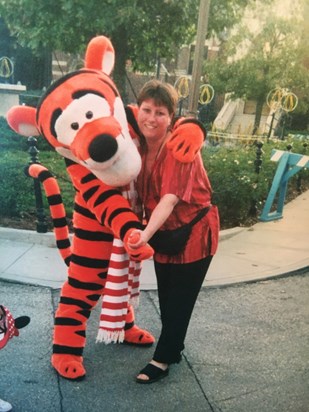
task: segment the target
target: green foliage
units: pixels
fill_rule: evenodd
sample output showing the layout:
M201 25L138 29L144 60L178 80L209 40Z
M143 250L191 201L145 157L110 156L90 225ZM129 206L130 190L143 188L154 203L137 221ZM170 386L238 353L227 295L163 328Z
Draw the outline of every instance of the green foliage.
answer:
M27 163L26 157L27 159L26 153L15 151L17 152L1 152L0 167L0 216L9 217L15 216L22 217L25 212L31 214L34 210L33 189L31 180L26 178L24 171L24 167Z
M35 203L35 198L32 178L27 177L24 172L25 167L28 165L29 157L27 153L15 151L17 152L7 153L0 158L0 216L4 217L33 219L35 221L36 212ZM66 211L67 217L71 219L73 211L74 195L75 193L71 183L68 179L64 166L63 159L58 157L54 152L41 152L40 161L56 176L61 192ZM42 188L42 192L44 211L46 216L50 216L49 208L46 197ZM55 173L54 169L59 171L59 173Z
M27 218L31 217L35 220L36 211L35 206L35 199L32 179L26 176L24 172L25 167L29 164L30 158L28 151L27 139L13 132L7 125L6 120L0 117L0 188L0 217L12 217ZM42 139L38 138L37 148L39 149L38 155L39 161L51 171L57 179L62 195L68 218L72 217L75 192L66 172L63 158L49 148L48 144ZM49 209L45 195L43 194L43 199L45 214L49 217Z
M268 194L278 163L270 161L271 149L290 150L295 153L306 154L308 149L308 136L298 135L295 137L291 136L286 140L275 140L265 141L262 150L262 162L260 172L256 173L257 146L253 144L247 145L236 143L222 144L215 146L209 145L205 147L202 153L205 167L207 171L214 191L213 196L213 203L219 206L222 229L238 226L248 226L254 223L261 212ZM6 142L5 150L1 150L0 165L0 217L30 217L34 222L36 218L35 201L32 180L24 175L23 170L30 160L27 150L21 150L17 146L17 142L5 138ZM50 170L58 180L68 218L72 217L74 197L75 193L66 171L63 158L53 151L42 150L43 142L39 139L38 144L40 162ZM287 200L298 194L300 189L309 189L309 170L303 169L289 181L288 194ZM43 194L45 213L49 217L49 211L45 195ZM302 188L298 187L301 182Z
M117 56L114 74L118 86L123 94L122 85L124 81L126 60L131 59L134 69L145 70L154 70L157 57L166 58L176 57L179 48L184 44L189 44L195 36L198 19L199 1L195 0L158 0L154 1L144 0L108 0L104 2L100 0L62 0L55 2L31 0L0 0L0 14L4 21L19 44L30 48L38 53L44 50L58 50L75 54L79 53L83 54L86 46L90 39L96 35L103 34L111 38L115 47ZM218 2L210 1L209 26L209 33L215 32L220 33L227 29L240 20L247 4L254 2L253 0L222 0Z
M220 58L212 61L206 61L204 67L207 77L217 93L231 93L232 97L257 100L260 104L260 110L269 92L276 87L286 88L295 93L299 99L299 103L296 113L304 113L308 115L309 72L304 63L309 59L308 44L308 35L307 22L302 13L298 15L289 14L289 19L277 16L276 12L257 3L257 10L252 9L252 14L257 20L258 24L248 24L243 23L236 28L233 33L222 46ZM256 112L256 124L258 128L260 113Z
M305 140L293 139L282 141L280 140L265 142L262 149L262 165L258 174L256 170L257 148L255 145L248 145L244 146L237 144L227 146L207 146L202 152L205 167L207 171L214 191L213 196L213 203L217 205L220 212L221 224L223 228L233 227L241 225L250 225L256 218L261 213L275 174L278 164L269 160L270 158L272 149L287 150L289 144L293 152L302 154L306 152ZM290 193L294 195L297 190L297 180L301 174L303 188L309 188L309 170L304 170L293 177L289 182Z
M27 149L27 140L25 137L21 137L20 135L16 133L9 127L5 118L0 116L0 153L1 157L2 157L4 153L13 150L21 150L26 151Z

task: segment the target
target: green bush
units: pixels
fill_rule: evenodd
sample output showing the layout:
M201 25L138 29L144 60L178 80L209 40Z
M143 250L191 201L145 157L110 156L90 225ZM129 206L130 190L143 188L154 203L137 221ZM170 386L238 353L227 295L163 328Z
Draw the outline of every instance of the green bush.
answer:
M263 142L261 161L261 167L258 173L256 170L257 148L256 144L246 145L236 144L225 146L226 145L206 146L202 153L204 164L209 176L214 191L213 196L213 203L217 205L220 212L221 224L223 228L227 228L242 225L249 225L255 221L262 211L278 165L278 163L270 160L272 149L285 150L288 148L296 153L302 154L306 153L307 148L306 143L297 139L283 140L272 140L268 142ZM309 189L309 170L303 169L290 179L289 183L287 201L297 195L301 189ZM298 187L301 178L302 187Z
M7 217L22 217L25 213L30 214L35 211L33 196L33 182L24 175L24 167L27 163L26 154L21 152L11 153L5 153L1 152L0 169L0 216Z
M277 168L278 163L270 161L271 149L291 150L295 153L307 153L307 148L308 139L300 139L296 137L291 137L286 140L272 140L263 142L260 171L256 171L257 148L255 144L224 143L216 142L216 146L208 144L202 151L203 160L213 188L213 203L217 205L219 209L222 229L238 226L248 226L254 223L262 211ZM11 132L5 124L0 121L0 217L28 217L33 220L36 213L35 206L35 200L32 180L24 175L23 170L30 160L26 139ZM63 158L54 151L51 151L43 139L38 138L38 160L54 174L58 181L61 191L68 218L72 217L73 209L74 190L66 172ZM301 190L309 189L309 173L308 169L303 169L289 180L287 201L299 194ZM43 193L45 213L49 216L48 204Z
M5 118L1 116L0 117L0 150L1 156L3 152L9 152L16 149L17 150L27 151L27 138L23 137L22 137L18 134L17 134L9 127Z

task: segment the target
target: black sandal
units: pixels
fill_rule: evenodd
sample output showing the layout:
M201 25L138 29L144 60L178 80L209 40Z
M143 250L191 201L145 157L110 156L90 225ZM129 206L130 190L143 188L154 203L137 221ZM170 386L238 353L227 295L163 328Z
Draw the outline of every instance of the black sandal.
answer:
M139 374L143 374L149 377L149 379L143 379L136 377L136 382L138 383L145 384L149 384L157 381L169 375L169 369L164 370L150 363L149 363L146 367L141 370Z

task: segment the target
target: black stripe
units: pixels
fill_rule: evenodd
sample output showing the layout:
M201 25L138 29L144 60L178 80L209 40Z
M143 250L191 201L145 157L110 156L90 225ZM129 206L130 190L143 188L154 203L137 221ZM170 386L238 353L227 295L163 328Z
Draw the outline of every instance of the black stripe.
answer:
M113 240L113 235L109 233L100 232L96 231L90 231L82 229L76 228L75 227L74 232L77 238L85 240L94 241L104 241L109 242Z
M140 222L136 222L132 221L130 222L126 222L128 223L124 224L120 231L120 238L123 239L126 233L130 228L134 228L142 230L143 228L142 224Z
M54 218L53 220L53 224L55 228L61 228L67 226L67 221L65 217L61 218Z
M75 211L83 216L91 219L96 220L95 215L87 209L83 207L76 203L74 205L74 211Z
M127 323L125 324L124 329L125 330L131 329L134 325L134 320L133 322Z
M64 261L67 267L68 266L69 267L71 260L71 256L68 256L68 257L64 259Z
M102 272L97 275L100 279L106 279L107 275L107 270L106 272Z
M109 260L99 259L89 258L89 257L72 254L71 262L80 266L90 268L96 268L103 269L107 267L109 263Z
M61 297L60 298L60 303L70 305L74 305L80 307L84 309L86 309L90 310L92 307L93 306L88 304L84 301L79 299L76 299L68 297L63 296Z
M78 90L72 93L72 97L74 100L79 99L84 96L89 94L93 94L103 98L105 98L104 94L101 93L96 90L90 89L85 89Z
M107 210L104 210L101 216L101 217L100 221L103 226L104 224L104 222L106 218L107 212Z
M82 322L76 319L69 317L68 318L64 317L56 317L55 320L54 324L56 325L69 326L77 326L82 325Z
M68 280L69 285L77 289L90 290L97 291L95 290L100 290L102 289L102 285L96 283L84 282L79 281L71 277L69 277Z
M48 179L52 177L53 177L51 173L47 170L46 170L39 172L38 179L42 182L43 182Z
M130 106L126 106L125 109L126 115L128 122L132 127L136 134L140 137L142 136L142 134L139 129L137 121Z
M86 202L96 193L99 188L99 185L97 185L89 189L84 193L83 197Z
M100 194L97 198L94 204L95 207L101 204L114 195L121 195L121 194L118 190L114 189L112 189L105 191L106 192Z
M70 354L80 356L82 356L83 352L83 347L73 347L69 346L59 345L54 344L53 347L53 353L56 354Z
M64 239L62 240L58 240L57 239L56 244L58 248L59 249L65 249L70 247L71 246L70 241L69 239Z
M115 210L110 214L108 221L108 225L111 226L112 220L117 216L122 213L129 212L133 211L129 208L119 208Z
M89 319L91 312L90 310L81 310L77 311L77 313L83 316L87 319Z
M51 195L47 197L48 202L50 206L62 204L62 198L60 194L54 194L56 195Z
M90 182L96 179L97 179L97 177L91 173L88 174L81 179L81 182L82 184Z
M70 159L66 158L64 158L65 162L65 164L67 168L73 165L76 165L77 163Z
M90 300L95 302L99 300L101 296L100 294L94 294L90 295L87 295L87 298Z

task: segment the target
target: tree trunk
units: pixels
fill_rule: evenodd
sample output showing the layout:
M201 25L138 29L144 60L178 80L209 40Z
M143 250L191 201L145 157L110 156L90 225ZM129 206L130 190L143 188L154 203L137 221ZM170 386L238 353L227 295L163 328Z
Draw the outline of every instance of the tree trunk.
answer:
M128 48L127 43L127 32L125 27L120 27L112 36L111 40L115 49L115 65L113 75L113 79L118 89L124 103L128 103L127 101L126 84L126 68L127 52Z
M261 118L263 106L265 100L264 96L258 98L256 106L256 110L254 124L253 130L252 134L255 135L260 125Z

